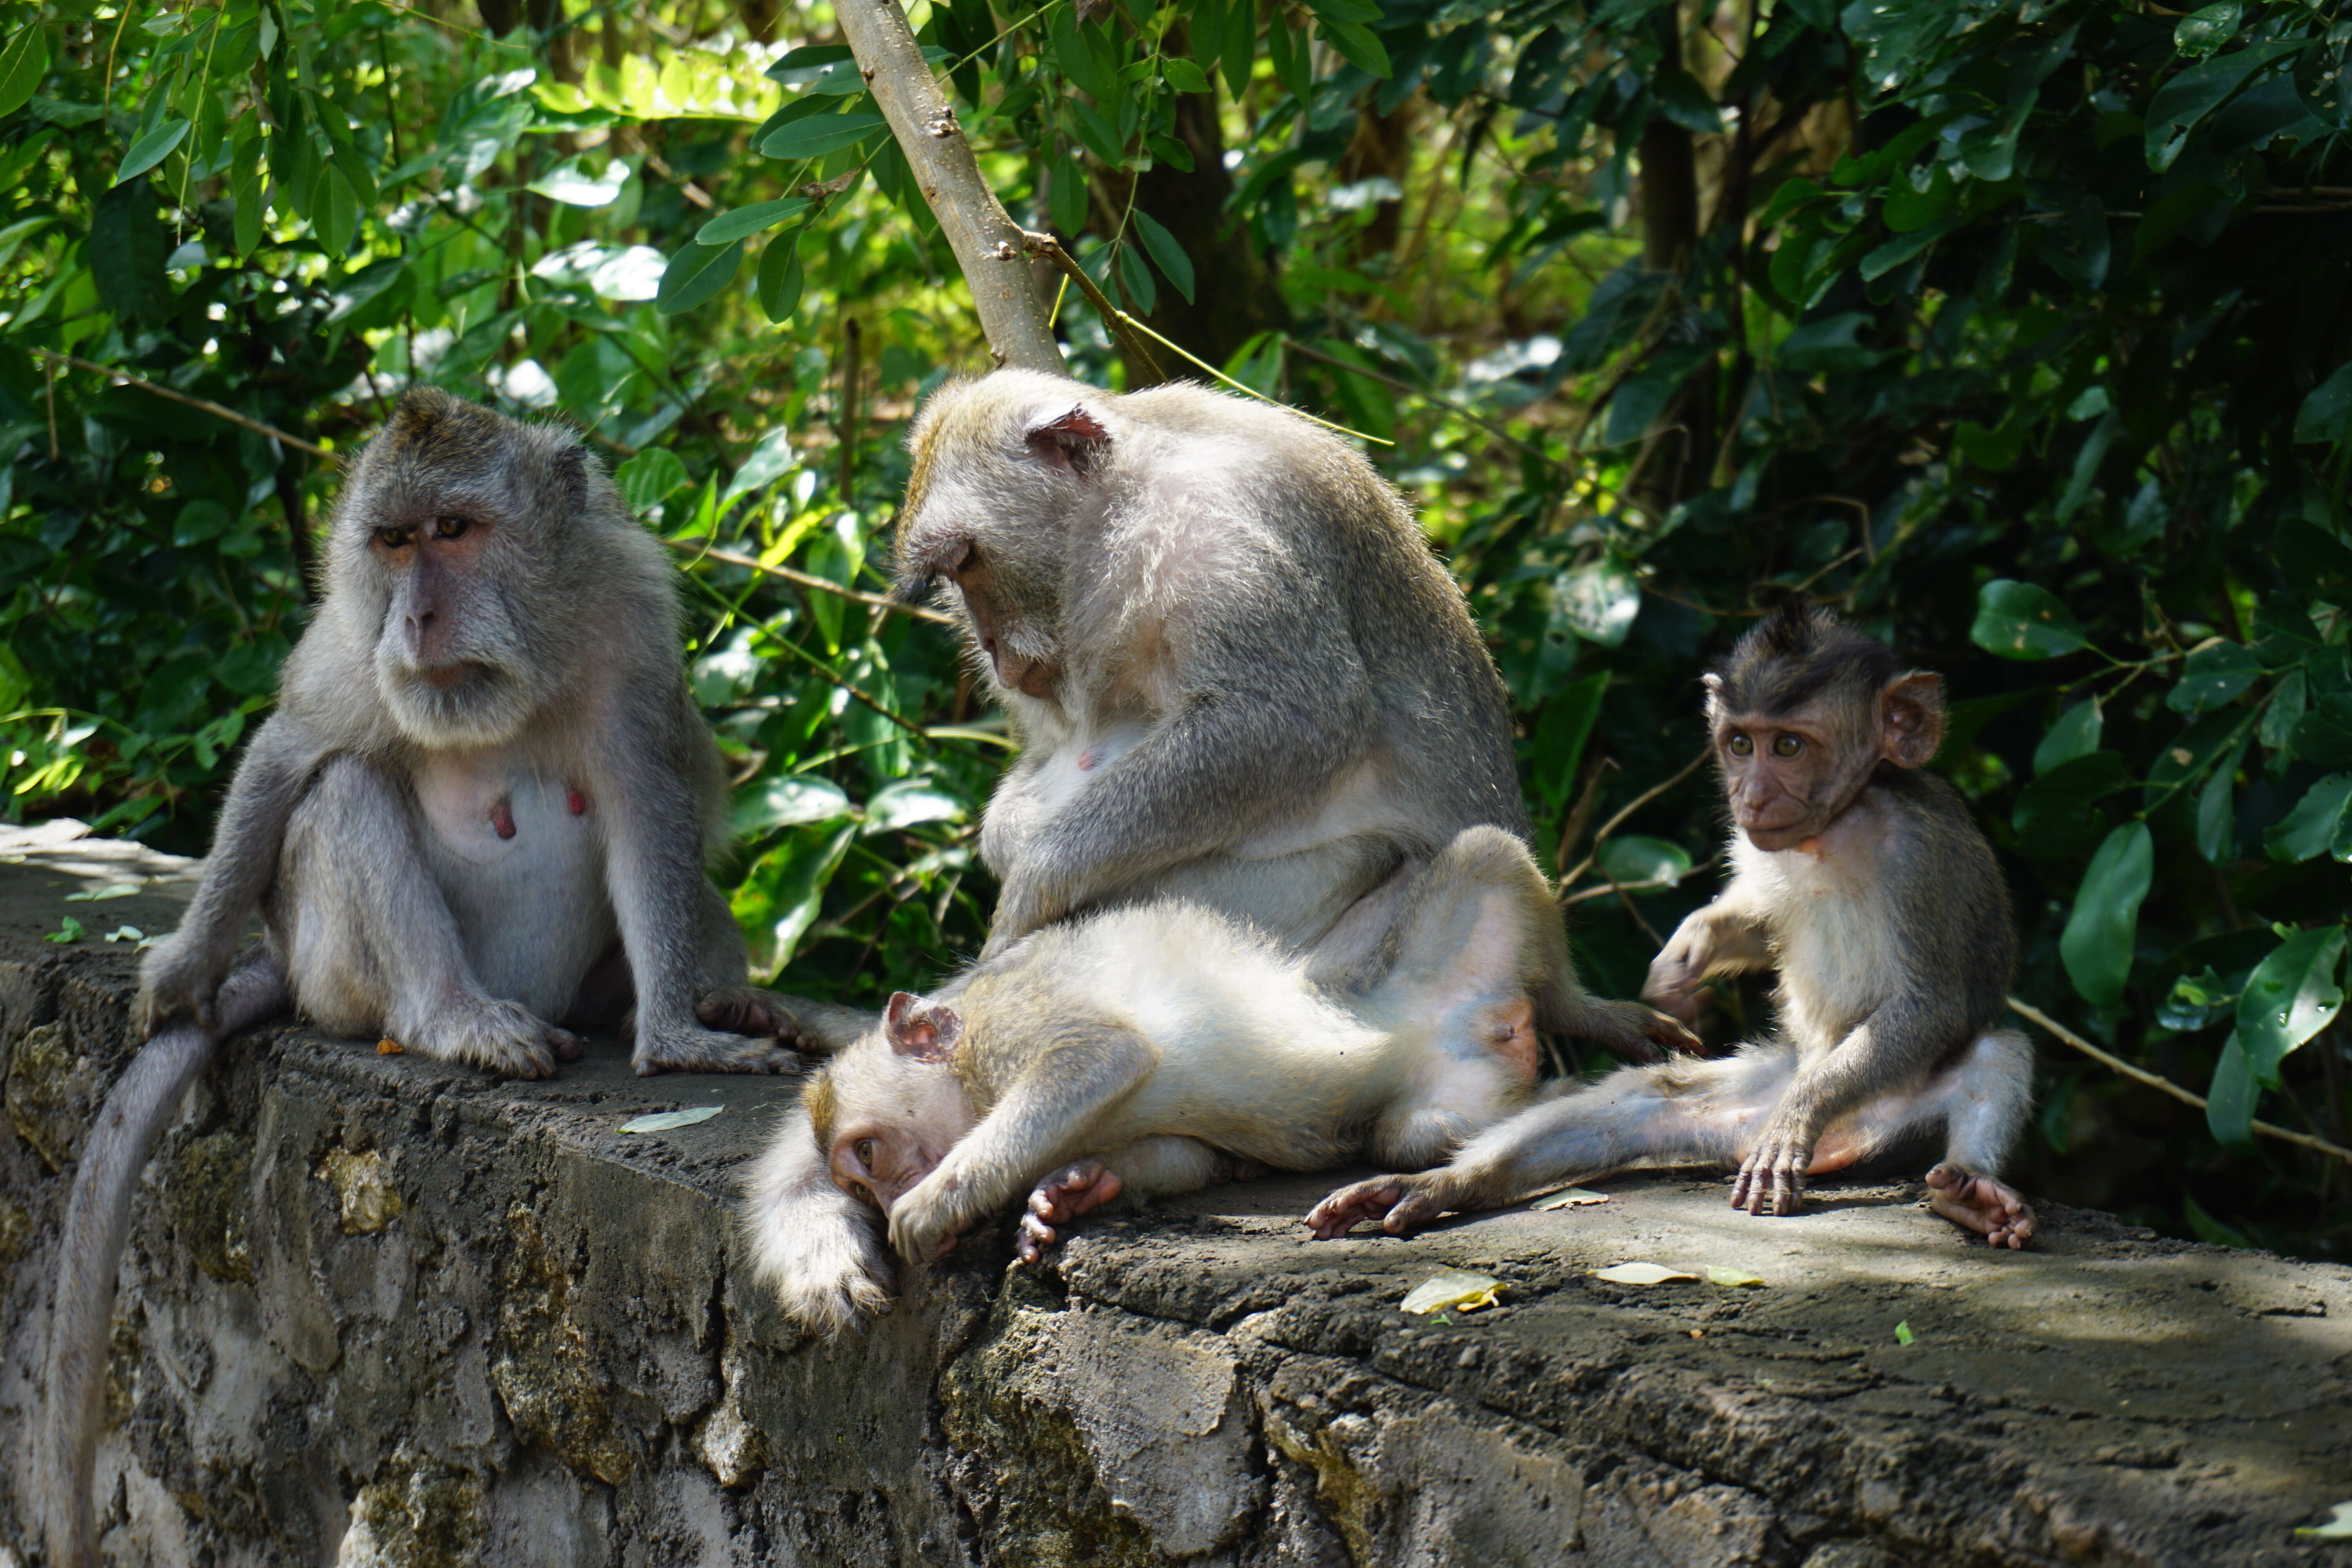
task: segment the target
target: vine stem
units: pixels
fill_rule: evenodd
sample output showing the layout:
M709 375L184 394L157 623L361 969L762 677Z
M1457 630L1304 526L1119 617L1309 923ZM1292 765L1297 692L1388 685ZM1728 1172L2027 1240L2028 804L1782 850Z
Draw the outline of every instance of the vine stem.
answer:
M134 387L163 398L187 405L334 464L338 461L334 452L262 422L257 421L210 400L194 396L122 371L68 354L37 347L27 347L29 353L51 363L61 363L104 376L119 384Z
M839 584L815 575L785 566L766 564L754 558L709 545L706 542L689 539L670 539L663 542L672 550L697 559L708 558L879 609L950 626L961 625L953 616L928 608Z
M2119 1074L2204 1111L2208 1107L2207 1100L2161 1076L2137 1067L2094 1045L2032 1005L2012 996L2007 999L2008 1007L2046 1030L2057 1039ZM2352 1164L2352 1149L2255 1119L2249 1123L2253 1131L2273 1139L2319 1152Z

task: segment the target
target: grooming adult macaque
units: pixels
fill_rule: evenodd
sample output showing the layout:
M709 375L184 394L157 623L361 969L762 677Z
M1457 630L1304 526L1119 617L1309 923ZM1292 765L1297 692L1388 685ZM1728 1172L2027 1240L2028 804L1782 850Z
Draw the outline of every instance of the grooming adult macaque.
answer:
M1249 923L1326 976L1347 974L1381 947L1407 886L1463 828L1487 824L1525 838L1507 695L1456 587L1428 550L1401 497L1345 442L1286 409L1178 384L1118 396L1038 373L1008 370L940 390L919 413L909 440L915 464L895 537L900 595L914 599L933 590L964 619L970 652L1024 745L986 812L979 847L1003 884L988 954L1076 911L1173 896ZM763 1268L779 1279L835 1282L830 1301L791 1303L803 1319L835 1323L887 1304L888 1262L812 1144L796 1166L771 1162L755 1192ZM1674 1021L1636 1004L1592 999L1577 985L1564 950L1536 1026L1645 1057L1691 1037Z
M519 1078L545 1078L580 1051L571 1027L617 1020L633 1003L636 1070L789 1071L798 1060L778 1039L795 1021L776 1000L746 985L745 943L702 864L719 835L724 780L716 747L683 679L674 569L571 432L520 424L433 390L415 390L351 468L331 527L323 599L284 670L278 705L238 763L199 889L177 931L145 960L137 1016L150 1041L109 1101L76 1173L48 1346L48 1531L54 1562L89 1562L89 1483L110 1299L130 1194L156 1133L226 1035L290 1002L326 1029ZM266 924L266 949L231 976L232 961L257 906Z
M1342 984L1314 979L1307 957L1204 906L1176 899L1129 903L1040 928L923 998L897 994L880 1024L831 1061L782 1126L751 1182L755 1193L818 1150L837 1188L887 1217L890 1245L910 1263L930 1259L970 1226L1028 1191L1020 1251L1033 1260L1069 1220L1116 1197L1192 1190L1250 1164L1312 1171L1366 1155L1409 1165L1434 1161L1524 1103L1536 1076L1535 1016L1563 967L1561 927L1545 883L1522 844L1498 828L1467 828L1412 881L1370 968ZM761 1235L777 1214L755 1201L749 1216L756 1250L796 1316L828 1328L826 1281L795 1278L793 1250Z
M1793 598L1739 642L1725 668L1706 677L1707 716L1736 830L1729 846L1734 879L1715 901L1686 918L1652 964L1644 994L1665 1009L1690 1016L1705 980L1775 965L1779 1034L1726 1058L1628 1068L1533 1108L1473 1140L1443 1170L1362 1182L1330 1194L1307 1217L1318 1237L1330 1238L1370 1218L1398 1233L1445 1213L1493 1206L1543 1186L1625 1170L1704 1163L1737 1166L1731 1202L1753 1214L1791 1215L1801 1208L1806 1174L1836 1170L1941 1130L1945 1157L1927 1175L1931 1207L1994 1245L2022 1247L2034 1235L2035 1216L1998 1174L2030 1108L2032 1052L2021 1034L2000 1028L2015 944L2005 889L1989 846L1949 784L1917 770L1935 754L1945 722L1937 677L1900 670L1889 649Z

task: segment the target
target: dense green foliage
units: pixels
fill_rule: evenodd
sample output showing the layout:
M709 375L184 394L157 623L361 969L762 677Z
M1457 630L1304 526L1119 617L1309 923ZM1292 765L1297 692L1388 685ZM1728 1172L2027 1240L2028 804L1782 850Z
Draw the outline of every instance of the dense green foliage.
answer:
M1130 310L1211 365L1367 434L1472 595L1524 717L1526 779L1597 988L1630 994L1656 938L1710 886L1715 808L1697 756L1696 668L1793 587L1828 597L1948 681L1956 720L1941 759L2003 851L2026 944L2017 991L2099 1043L2214 1100L2200 1115L2050 1044L2035 1186L2183 1231L2341 1256L2343 1164L2249 1134L2252 1116L2351 1143L2340 995L2352 839L2352 552L2345 495L2352 458L2352 23L2300 2L2172 12L2107 3L1586 0L1192 0L1016 8L961 0L915 12L992 182L1022 222L1057 230ZM201 847L236 742L303 619L305 567L331 471L268 431L347 451L413 376L581 424L688 573L697 687L738 770L736 905L782 983L853 998L927 976L976 945L989 894L969 837L1003 745L938 627L826 588L877 592L912 401L943 374L985 363L948 252L822 8L482 3L481 13L258 0L173 9L47 0L0 6L0 736L13 816L66 812L183 850ZM1074 374L1111 385L1145 379L1074 294L1061 310ZM1746 992L1725 996L1726 1031L1762 1015Z

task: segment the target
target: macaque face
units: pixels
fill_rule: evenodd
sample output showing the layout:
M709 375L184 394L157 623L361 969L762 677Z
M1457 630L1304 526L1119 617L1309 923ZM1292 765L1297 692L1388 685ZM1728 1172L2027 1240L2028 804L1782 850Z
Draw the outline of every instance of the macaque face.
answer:
M1790 848L1820 832L1846 803L1850 769L1837 766L1840 736L1824 721L1818 705L1808 705L1793 713L1768 718L1752 714L1723 716L1717 721L1715 742L1727 798L1737 825L1757 848L1768 851Z
M835 1107L827 1165L835 1186L887 1214L900 1198L930 1173L977 1122L973 1104L952 1066L952 1056L961 1038L961 1020L951 1009L901 993L893 995L882 1026L854 1043L828 1069Z
M960 541L942 563L944 573L955 583L964 603L977 641L1001 685L1037 699L1051 697L1062 673L1054 639L1016 606L1007 604L998 581L995 565L984 545Z

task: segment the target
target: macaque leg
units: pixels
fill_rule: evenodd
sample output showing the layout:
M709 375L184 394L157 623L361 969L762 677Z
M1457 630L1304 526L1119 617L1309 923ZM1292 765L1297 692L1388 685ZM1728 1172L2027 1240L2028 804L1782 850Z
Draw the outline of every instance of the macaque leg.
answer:
M1099 1156L1083 1156L1041 1180L1030 1194L1017 1245L1022 1261L1034 1264L1060 1237L1056 1228L1123 1195L1130 1199L1192 1191L1223 1180L1244 1179L1257 1173L1255 1163L1234 1158L1196 1139L1173 1135L1143 1139Z
M557 1061L579 1058L578 1039L517 1004L488 995L466 962L457 921L423 860L415 818L406 797L372 764L352 756L340 756L327 763L290 818L272 902L271 932L299 1009L331 1032L357 1037L389 1035L407 1049L519 1078L551 1078Z
M796 1320L827 1333L855 1326L861 1313L885 1313L891 1304L892 1263L883 1247L877 1215L835 1185L815 1141L811 1115L803 1105L793 1108L745 1180L744 1235L757 1275L776 1289L787 1312Z
M2036 1233L2036 1218L2019 1193L1990 1173L1999 1170L2029 1111L2032 1078L2032 1045L2021 1033L2004 1030L1982 1037L1937 1082L1948 1105L1948 1128L1946 1158L1927 1173L1930 1207L1938 1215L1984 1237L1990 1246L2022 1249Z
M1389 1234L1401 1234L1448 1213L1497 1206L1537 1188L1620 1171L1734 1162L1779 1100L1797 1069L1793 1046L1748 1045L1731 1058L1712 1061L1677 1059L1652 1067L1622 1068L1601 1080L1522 1111L1469 1141L1446 1166L1420 1173L1378 1177L1336 1191L1306 1216L1318 1239L1336 1238L1364 1220L1379 1220Z

